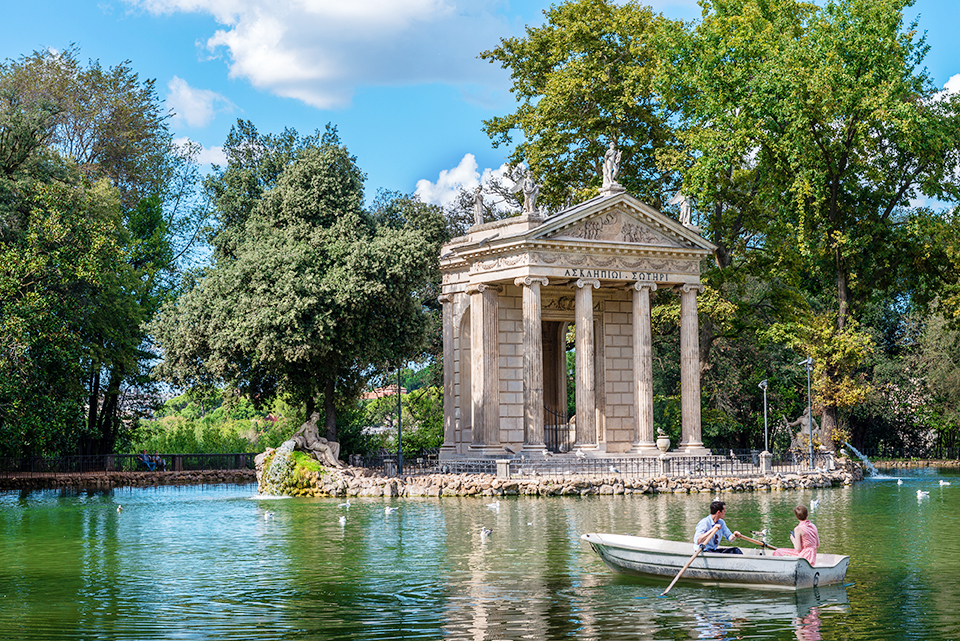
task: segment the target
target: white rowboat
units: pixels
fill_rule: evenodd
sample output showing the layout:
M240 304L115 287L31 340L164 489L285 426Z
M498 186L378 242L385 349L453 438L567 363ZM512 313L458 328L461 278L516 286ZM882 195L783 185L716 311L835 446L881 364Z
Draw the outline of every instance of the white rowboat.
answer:
M843 583L850 558L845 555L818 553L816 565L811 566L806 559L791 556L775 557L768 551L742 547L743 555L702 552L694 559L683 575L681 580L703 584L792 590ZM610 534L588 533L581 536L582 540L590 544L607 566L616 571L639 576L673 579L697 549L692 542L678 542L652 538Z

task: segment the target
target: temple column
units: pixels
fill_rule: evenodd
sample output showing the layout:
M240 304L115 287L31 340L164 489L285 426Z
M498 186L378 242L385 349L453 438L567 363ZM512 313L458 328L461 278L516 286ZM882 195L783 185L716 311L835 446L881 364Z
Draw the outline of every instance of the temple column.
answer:
M444 424L444 441L439 453L439 460L447 460L456 458L455 392L454 385L454 363L455 359L454 346L454 311L453 296L449 294L443 294L437 298L442 305L443 374L443 383L444 397L443 402Z
M680 289L681 304L680 323L681 397L682 435L679 450L692 455L700 455L710 453L703 446L701 438L701 412L699 354L699 333L696 295L704 288L699 284L685 284Z
M636 419L635 438L630 451L646 455L659 455L654 434L652 356L651 309L650 294L658 289L655 282L638 282L633 285L633 351L634 403Z
M483 450L499 444L499 423L500 415L499 388L499 331L498 312L500 287L495 285L480 284L470 286L466 291L471 297L471 391L472 429L473 429L471 450Z
M599 447L597 430L596 404L594 327L592 289L601 287L599 281L592 279L581 279L576 282L575 305L576 376L576 446L595 449Z
M522 450L529 454L543 455L546 449L544 442L544 402L543 345L541 319L541 300L540 287L548 285L548 278L525 277L515 279L515 285L522 288L523 337L524 355L524 441Z

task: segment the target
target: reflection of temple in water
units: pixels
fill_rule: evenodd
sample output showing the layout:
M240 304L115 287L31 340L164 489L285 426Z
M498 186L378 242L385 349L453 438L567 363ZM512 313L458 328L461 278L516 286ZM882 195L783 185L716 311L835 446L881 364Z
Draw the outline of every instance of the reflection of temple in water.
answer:
M658 290L674 291L680 298L680 346L682 438L678 449L690 455L708 454L701 441L701 424L697 295L701 291L699 262L717 249L688 225L683 225L620 190L602 190L601 195L545 218L535 213L476 226L444 247L441 254L444 358L444 459L501 455L505 446L528 455L573 449L620 454L658 455L653 419L653 360L651 330L651 295ZM575 332L575 422L564 415L567 404L566 333L572 324Z

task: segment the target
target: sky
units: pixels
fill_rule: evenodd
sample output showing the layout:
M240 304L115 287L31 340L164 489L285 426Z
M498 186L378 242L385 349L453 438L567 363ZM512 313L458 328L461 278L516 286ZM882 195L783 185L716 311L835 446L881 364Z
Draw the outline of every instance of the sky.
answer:
M500 39L524 35L526 27L542 25L549 0L41 0L3 0L4 24L0 58L15 60L36 50L78 48L81 61L97 60L106 68L128 61L142 79L154 79L159 95L174 114L169 123L176 139L190 139L203 145L201 162L222 162L222 144L237 118L252 121L261 133L278 133L288 126L305 135L334 123L342 140L367 175L366 195L371 200L379 189L419 194L423 201L447 205L461 186L472 190L486 173L499 171L511 149L495 148L482 130L483 120L510 113L516 108L507 71L478 57L481 52L496 47ZM960 91L960 52L956 35L960 29L960 0L917 0L906 15L917 18L931 48L924 63L936 84ZM700 17L700 9L694 0L650 0L646 3L669 18L690 21Z

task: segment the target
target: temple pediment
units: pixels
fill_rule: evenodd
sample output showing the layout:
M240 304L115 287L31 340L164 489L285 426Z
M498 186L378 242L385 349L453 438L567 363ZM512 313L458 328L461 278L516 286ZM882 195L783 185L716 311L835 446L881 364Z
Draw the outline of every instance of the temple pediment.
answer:
M640 244L667 247L680 247L681 243L622 210L613 210L595 216L564 228L546 237L561 240L577 240L602 241Z
M611 196L601 196L561 212L549 218L537 228L527 232L526 237L530 240L585 241L593 243L609 243L641 245L653 248L697 250L712 253L716 248L697 233L695 229L687 227L631 196L622 193Z

